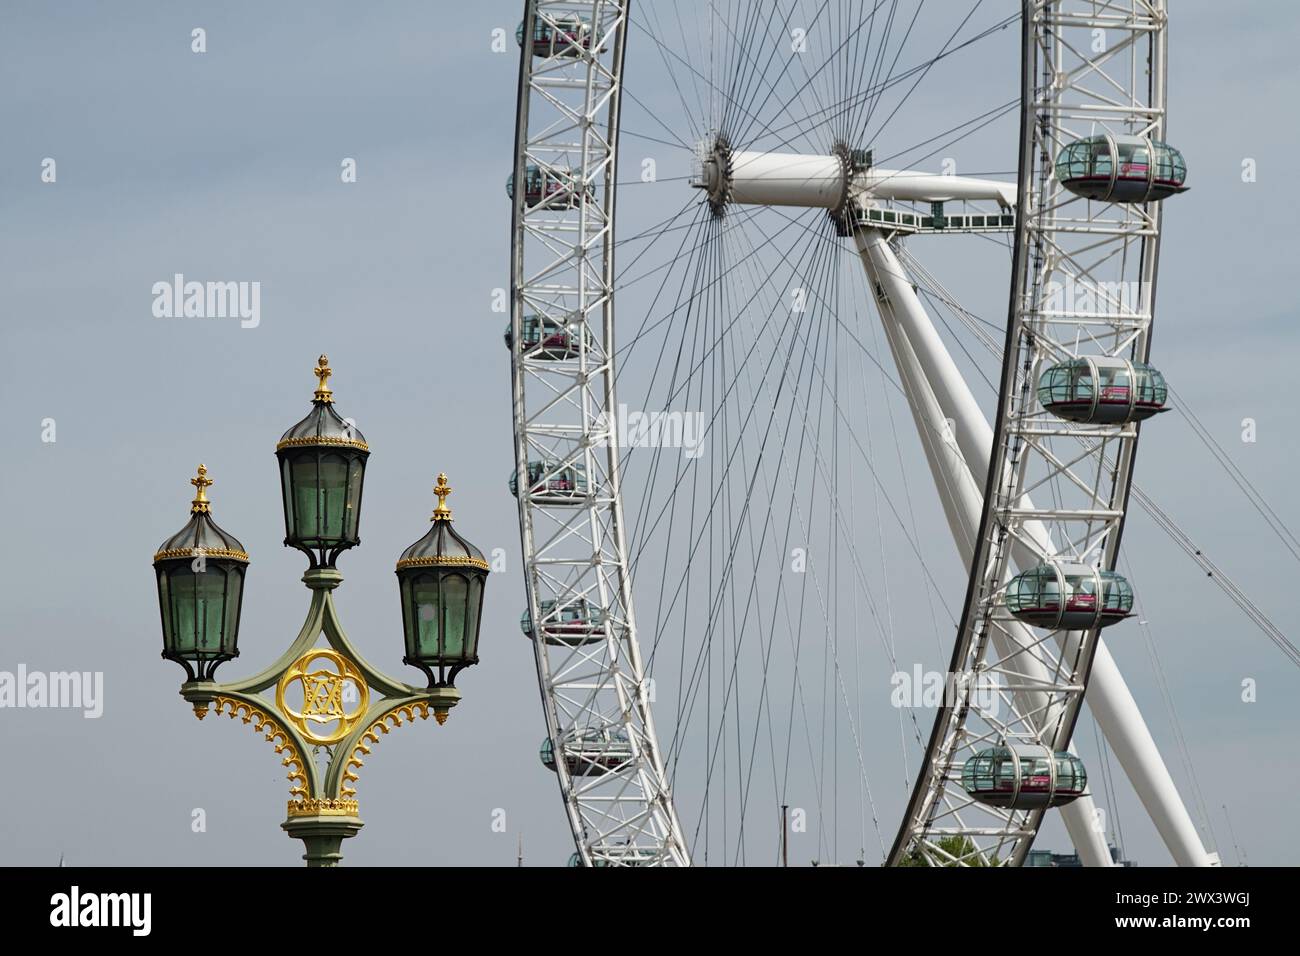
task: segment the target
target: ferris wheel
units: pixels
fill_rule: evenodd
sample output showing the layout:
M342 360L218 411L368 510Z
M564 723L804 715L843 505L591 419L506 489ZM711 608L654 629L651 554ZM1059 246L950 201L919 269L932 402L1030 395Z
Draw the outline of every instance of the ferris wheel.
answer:
M1164 0L942 4L800 0L635 5L628 0L528 0L517 35L521 50L515 158L507 189L513 204L511 351L516 469L507 482L519 509L527 595L520 627L535 656L546 726L539 759L556 777L582 866L771 862L792 788L813 793L826 858L840 858L840 794L856 791L859 865L875 855L889 865L1021 865L1051 809L1056 809L1085 864L1111 862L1084 763L1071 744L1086 690L1092 715L1178 864L1212 863L1100 633L1133 613L1135 582L1118 570L1140 428L1169 404L1151 348L1163 202L1186 189L1186 162L1166 141ZM948 671L928 736L913 711L894 710L886 736L865 697L868 640L894 674L906 673L905 631L930 631ZM998 300L991 322L946 289L926 263L938 246L955 262L976 261L974 280ZM882 822L877 737L898 735L902 820ZM894 406L905 408L937 496L909 481ZM926 510L939 512L968 579L939 585L952 548L920 533ZM622 141L673 155L664 178L655 159L619 162ZM945 157L968 148L999 172L961 175ZM1007 79L991 100L959 83L971 71ZM616 215L616 200L636 209L631 228ZM981 376L989 392L990 418L975 395ZM626 73L628 43L639 44L634 74Z

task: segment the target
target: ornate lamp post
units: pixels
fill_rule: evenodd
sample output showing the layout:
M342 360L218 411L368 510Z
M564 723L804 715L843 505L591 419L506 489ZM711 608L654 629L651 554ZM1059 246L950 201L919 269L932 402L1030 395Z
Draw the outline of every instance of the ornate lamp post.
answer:
M359 431L334 410L328 361L323 354L315 371L319 380L310 414L286 432L277 447L286 524L285 545L303 550L311 563L302 580L312 594L307 616L298 636L271 666L247 679L217 684L213 678L217 666L237 656L243 585L250 558L239 541L215 524L206 492L213 482L200 464L188 523L163 543L154 557L163 633L163 657L183 665L187 676L179 692L202 720L210 708L252 725L280 753L291 784L284 831L305 843L307 866L336 866L341 860L340 843L361 829L355 786L364 757L391 728L432 714L441 725L461 697L453 682L461 669L477 663L482 601L489 567L480 551L452 529L446 475L438 475L438 503L429 532L404 552L397 564L407 664L420 668L429 681L426 687L411 686L374 668L353 647L339 621L331 593L343 582L335 564L340 553L359 544L361 493L369 448Z

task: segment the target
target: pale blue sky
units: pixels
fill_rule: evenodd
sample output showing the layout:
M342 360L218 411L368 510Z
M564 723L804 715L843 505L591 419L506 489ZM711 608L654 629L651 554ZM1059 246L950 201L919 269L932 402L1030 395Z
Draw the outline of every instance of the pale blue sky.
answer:
M388 672L403 672L393 561L427 526L434 474L449 472L459 530L486 551L505 548L510 570L489 582L481 664L458 680L466 698L445 727L422 724L383 739L358 787L366 829L344 849L352 864L513 864L520 834L528 864L562 864L572 847L554 780L535 757L544 732L531 653L516 624L523 601L515 510L504 484L512 463L508 358L491 290L508 284L509 208L502 185L512 163L517 55L491 53L491 30L516 26L519 3L6 3L0 13L0 260L6 294L0 369L6 545L0 555L0 669L104 671L105 715L94 722L69 711L0 710L0 744L7 757L0 863L175 864L295 864L301 849L281 833L286 785L277 758L247 727L226 720L197 723L176 695L181 669L161 659L151 553L186 520L194 465L209 465L214 517L252 553L239 660L220 671L225 679L261 668L296 634L307 605L299 554L285 549L273 444L309 408L316 355L330 353L339 410L356 420L371 444L361 547L343 557L339 610L358 647ZM1190 160L1192 191L1168 207L1155 346L1161 369L1287 523L1299 525L1292 488L1297 442L1291 169L1297 153L1294 4L1178 2L1171 32L1170 137ZM1293 701L1300 675L1143 516L1135 517L1124 541L1225 859L1234 860L1220 804L1254 864L1293 862L1300 840L1292 796L1300 786ZM1298 612L1294 564L1175 413L1145 431L1136 478L1289 635ZM261 326L152 318L150 287L174 275L262 282ZM1180 783L1185 782L1147 652L1136 627L1109 641ZM677 98L651 82L660 60L632 46L628 86L646 106L629 110L628 127L653 135L645 108L672 113ZM683 184L667 181L625 190L625 235L686 202ZM927 478L915 471L922 526L955 596L964 586ZM1169 860L1124 782L1119 805L1129 854L1145 865ZM944 282L996 318L1006 278L990 284L979 261L952 263ZM971 101L1014 95L1014 62L965 75ZM663 180L681 174L681 157L629 138L624 163L656 155ZM937 87L897 124L900 142L922 140ZM905 792L880 769L881 826L891 835ZM884 769L898 743L892 725L867 742ZM342 158L358 159L358 183L339 183ZM192 27L207 28L207 54L190 53ZM1241 679L1258 679L1258 703L1240 702ZM1241 183L1242 158L1258 159L1258 183ZM57 184L39 182L42 158L57 160ZM1258 421L1258 443L1239 441L1244 417ZM57 420L57 443L41 443L43 418ZM194 807L206 809L207 833L190 831ZM1066 848L1058 825L1038 845ZM492 831L493 809L506 810L507 832ZM845 835L837 849L850 860L858 837ZM796 837L792 859L818 855ZM921 467L914 439L903 450Z

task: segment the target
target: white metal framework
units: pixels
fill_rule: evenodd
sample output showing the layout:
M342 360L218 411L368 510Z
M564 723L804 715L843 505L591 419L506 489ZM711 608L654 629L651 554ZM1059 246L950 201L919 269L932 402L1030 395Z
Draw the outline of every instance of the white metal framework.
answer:
M530 615L548 739L556 742L556 771L582 863L684 864L688 863L659 754L635 631L619 492L617 434L606 411L614 407L613 233L617 136L627 3L599 0L583 3L541 1L527 4L523 22L513 198L512 338L517 490ZM554 644L542 638L549 625L581 601L602 612L596 640ZM576 350L560 358L526 345L525 317L539 316L564 329L589 329L575 336ZM554 473L579 476L578 486L559 494L549 487ZM538 56L533 37L546 37L547 55ZM529 476L528 464L542 462L543 476ZM591 28L584 33L567 29L576 19ZM541 190L529 194L530 166ZM617 760L600 760L601 750L617 752Z
M958 694L940 708L898 832L884 858L890 865L1020 865L1043 820L1044 810L1000 810L975 801L961 786L961 766L977 750L1000 744L1068 749L1086 688L1095 718L1179 864L1212 863L1098 631L1046 632L1011 618L1003 594L1014 573L1047 561L1115 569L1140 426L1073 424L1049 414L1037 401L1036 382L1050 364L1091 356L1145 363L1149 355L1160 235L1160 203L1099 203L1063 190L1053 163L1066 144L1100 134L1164 140L1166 14L1164 0L1026 0L1021 11L1020 135L1017 182L879 168L842 136L817 153L779 147L817 125L803 111L805 89L844 90L837 109L867 128L881 90L902 81L884 74L886 41L868 78L864 26L842 14L840 50L858 44L832 79L799 63L806 81L760 75L772 58L745 48L729 60L736 77L727 86L719 64L680 71L716 104L725 121L697 132L692 180L713 213L698 247L713 250L702 292L720 299L702 318L725 325L686 381L711 360L768 280L755 274L735 301L713 290L771 241L757 242L733 262L723 247L753 207L825 210L826 248L858 256L957 549L971 574L950 667ZM615 198L624 55L632 13L630 0L530 0L525 4L514 172L511 346L514 394L516 474L527 592L526 630L533 639L547 728L547 765L554 767L583 865L686 865L693 840L679 822L650 712L650 693L632 606L631 562L622 500L615 391ZM915 283L936 286L900 241L911 235L1013 234L1012 288L996 416L991 426L927 314ZM1109 854L1088 795L1062 809L1068 831L1086 864L1109 865ZM729 612L741 529L721 528L722 584L708 575L708 629ZM757 387L746 379L736 393L803 419L800 450L811 433L812 399L770 389L761 370ZM788 423L777 463L769 472L765 433L744 492L739 526L747 521L756 484L792 481L784 441L798 431ZM749 105L770 101L783 80L794 89L756 150L730 136L757 123ZM767 34L762 5L727 4L717 35ZM714 413L726 459L710 507L730 491L731 463L745 455L746 415L733 448L725 409ZM825 620L840 698L850 712L828 601L819 583L816 596ZM816 369L819 343L803 340L804 357L773 334L773 357ZM740 706L738 641L721 707ZM727 395L750 369L748 352L718 378ZM838 450L828 462L819 448L812 435L813 474L839 474ZM826 514L837 542L843 518L837 489ZM750 528L748 547L761 552L771 525L771 505L759 539ZM756 558L749 592L773 585ZM673 745L679 747L691 700L679 705ZM851 575L863 587L864 571L850 541ZM806 533L810 520L797 501L787 510ZM790 24L797 0L771 9ZM998 688L993 704L975 692L992 680ZM849 722L860 765L863 729ZM797 5L815 23L825 7ZM818 254L791 272L820 270ZM704 533L691 541L687 562L703 547ZM766 657L758 695L769 693ZM695 291L679 309L699 309ZM660 49L665 65L685 59ZM715 742L706 763L713 779Z
M1098 203L1069 194L1054 175L1053 162L1064 145L1102 132L1164 139L1166 14L1163 3L1108 3L1056 0L1026 4L1023 25L1025 46L1017 240L1000 397L968 591L951 670L968 675L992 672L1036 695L1032 705L1020 700L1009 719L990 713L969 695L940 712L904 822L890 854L891 863L918 851L937 863L953 859L939 840L956 835L970 861L1022 863L1041 823L1044 810L1004 810L979 804L962 789L959 778L962 762L981 747L1004 741L1044 744L1058 751L1069 746L1099 642L1099 631L1053 632L1050 640L1035 637L1009 615L1003 596L1016 566L1067 559L1115 569L1140 425L1072 425L1054 417L1037 403L1037 378L1054 362L1093 355L1148 360L1159 249L1160 205Z

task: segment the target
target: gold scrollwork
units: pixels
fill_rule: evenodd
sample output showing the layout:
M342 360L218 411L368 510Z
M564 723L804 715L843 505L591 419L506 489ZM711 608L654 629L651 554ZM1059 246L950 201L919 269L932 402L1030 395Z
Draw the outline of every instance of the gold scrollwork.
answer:
M406 558L398 561L396 567L398 571L410 567L465 566L479 568L486 571L490 571L490 566L486 560L469 556L458 556L433 555L414 558Z
M219 715L228 707L228 716L232 719L239 717L246 724L252 723L255 731L262 733L267 741L272 742L276 753L283 754L282 764L288 768L288 780L297 784L290 789L291 798L306 798L308 793L304 760L289 733L273 718L260 709L244 701L226 697L218 696L213 699L214 712Z
M288 447L333 446L352 447L365 451L369 451L368 443L358 439L353 439L334 436L306 436L280 440L276 445L277 450Z
M250 559L246 552L230 549L197 548L190 547L166 550L155 553L153 561L169 559L201 557L219 559L223 558L237 560L248 563Z
M353 799L313 798L298 800L289 800L287 808L288 816L356 816L359 810L358 800Z
M353 767L359 769L363 764L362 755L369 755L372 744L378 743L380 733L387 734L394 727L400 727L404 721L413 722L417 716L422 720L428 719L431 708L427 702L413 702L398 705L381 715L361 736L344 766L340 788L340 792L343 797L354 797L357 791L350 784L358 781L358 774L354 772ZM437 715L440 724L445 720L445 715Z
M365 679L350 659L332 649L316 648L303 653L285 672L276 687L276 704L289 721L312 743L326 745L336 743L346 737L364 717L369 705L369 689ZM294 683L301 686L302 708L295 708L287 703L287 692ZM349 698L348 687L355 692Z

